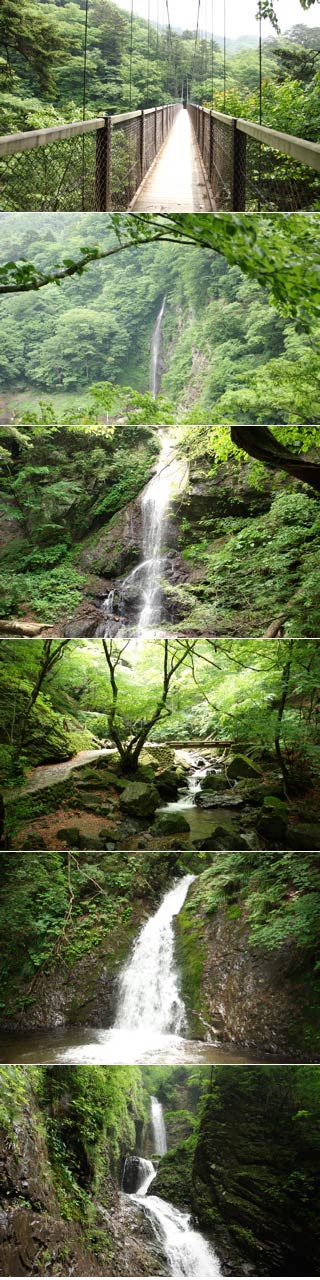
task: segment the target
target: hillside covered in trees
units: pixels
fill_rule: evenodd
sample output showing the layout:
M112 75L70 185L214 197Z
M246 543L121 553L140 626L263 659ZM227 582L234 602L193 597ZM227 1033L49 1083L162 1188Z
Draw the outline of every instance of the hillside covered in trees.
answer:
M200 31L196 40L196 4L194 30L167 32L165 7L153 6L150 25L135 14L132 29L130 13L108 0L90 0L88 25L86 92L86 114L94 116L103 112L116 113L178 100L188 84L193 100L230 114L260 119L258 36L234 41L229 31L226 45L227 59L224 67L222 41ZM2 133L47 126L81 117L83 105L83 70L85 27L85 0L30 0L24 6L23 21L17 21L17 0L3 0L0 29L4 52L1 67L0 119ZM265 124L317 142L319 132L319 77L318 58L320 43L319 26L309 27L303 24L303 3L300 22L284 33L272 32L262 43L262 117Z
M169 495L159 534L161 622L192 632L247 634L254 629L264 632L278 620L299 634L317 631L316 575L319 552L319 458L317 274L317 226L314 218L277 220L278 239L270 219L238 218L232 240L230 216L213 218L212 249L206 218L171 219L169 227L145 220L87 217L27 215L3 220L3 258L34 263L35 278L17 274L15 284L4 270L2 289L17 293L2 299L4 338L0 359L2 378L2 491L4 515L1 530L4 565L1 614L55 625L58 633L95 634L104 623L106 634L115 634L119 621L133 627L145 583L135 575L135 604L128 579L145 557L141 497L157 466L162 470L163 428L171 449L184 464L183 487ZM62 284L45 283L65 259ZM114 227L121 240L130 239L125 252L115 253ZM152 362L159 316L161 320L153 387ZM115 603L113 618L104 603L112 592ZM261 429L267 422L275 433L273 443ZM251 435L232 423L255 425ZM290 260L290 234L295 239L295 255ZM87 269L79 275L76 263L87 261Z
M1 1155L5 1196L4 1228L0 1252L2 1271L39 1272L57 1276L67 1269L76 1275L178 1275L177 1266L188 1266L187 1274L199 1274L199 1265L206 1265L206 1275L247 1274L249 1267L260 1275L318 1275L319 1264L316 1185L319 1154L319 1071L311 1067L211 1069L111 1067L1 1068ZM161 1146L154 1121L155 1103L161 1116L163 1142ZM12 1160L13 1135L16 1156Z

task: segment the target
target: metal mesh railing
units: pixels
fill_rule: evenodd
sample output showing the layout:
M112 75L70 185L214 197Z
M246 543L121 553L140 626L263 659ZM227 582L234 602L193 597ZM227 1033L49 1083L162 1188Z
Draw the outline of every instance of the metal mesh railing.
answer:
M98 130L104 130L105 122L103 117L90 122L90 129L78 125L38 131L9 137L0 140L0 210L5 211L43 211L94 210L96 206L96 159Z
M260 210L306 211L320 207L320 174L308 166L267 146L247 135L246 144L245 182L246 194L246 209L251 210Z
M100 117L87 121L0 138L0 210L5 212L32 211L124 210L128 208L174 121L179 105L169 104L162 107L109 117Z
M107 201L108 208L116 210L126 210L142 180L142 115L140 111L129 115L111 118L110 175L110 188Z
M258 210L289 211L296 210L307 211L320 207L320 146L299 138L272 130L249 121L234 118L191 104L189 109L216 209L253 211Z

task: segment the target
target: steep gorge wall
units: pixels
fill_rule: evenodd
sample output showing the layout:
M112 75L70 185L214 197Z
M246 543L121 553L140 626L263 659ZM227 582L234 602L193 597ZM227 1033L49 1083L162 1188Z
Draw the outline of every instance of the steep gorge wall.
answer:
M105 1069L105 1077L98 1068L59 1069L61 1076L47 1068L0 1068L1 1098L0 1127L0 1178L1 1206L0 1269L2 1275L134 1275L154 1274L160 1269L147 1230L136 1240L137 1223L134 1211L126 1213L119 1192L121 1170L126 1154L135 1144L135 1126L143 1117L143 1104L139 1071L131 1078L130 1069L120 1068Z
M190 1031L195 1036L224 1043L234 1043L258 1055L276 1055L286 1061L318 1061L320 1044L319 999L319 984L308 961L289 940L272 950L253 945L250 940L250 926L245 899L240 905L234 902L209 911L210 886L207 874L199 878L189 891L188 899L176 921L176 952L181 973L182 989L187 1009Z
M192 1176L192 1203L202 1226L212 1230L225 1258L238 1270L236 1261L249 1263L261 1275L317 1275L319 1264L319 1238L317 1220L317 1141L310 1116L310 1130L308 1130L308 1114L299 1120L299 1104L295 1096L295 1068L265 1068L260 1070L243 1068L219 1068L203 1110L194 1156Z

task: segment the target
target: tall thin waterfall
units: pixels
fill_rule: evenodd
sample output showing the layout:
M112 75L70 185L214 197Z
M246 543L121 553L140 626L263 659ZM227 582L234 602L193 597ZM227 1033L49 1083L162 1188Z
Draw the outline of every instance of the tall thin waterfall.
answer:
M166 894L156 914L146 923L136 941L131 959L123 971L120 980L119 1001L115 1025L118 1029L135 1031L139 1030L163 1034L182 1034L186 1028L186 1016L184 1003L180 995L174 956L174 941L173 920L182 908L190 885L195 877L191 875L186 875L178 884Z
M150 381L152 394L155 398L159 392L160 378L160 362L161 350L162 328L162 324L166 303L166 297L164 297L155 325L152 336L151 355L151 360Z
M171 497L182 487L187 475L187 463L176 457L173 443L165 431L159 431L161 449L155 474L143 493L141 501L142 521L142 546L143 558L141 566L142 607L138 623L139 632L161 621L161 575L164 569L165 558L162 554L166 528L166 518Z
M154 1149L155 1153L161 1156L167 1153L167 1149L166 1128L164 1118L162 1105L156 1097L151 1096L150 1105L151 1117L151 1121L154 1143Z

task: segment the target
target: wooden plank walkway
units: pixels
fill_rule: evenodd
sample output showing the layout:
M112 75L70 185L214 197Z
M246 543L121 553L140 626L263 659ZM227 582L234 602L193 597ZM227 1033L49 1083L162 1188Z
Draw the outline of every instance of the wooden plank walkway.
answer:
M198 145L188 112L182 108L176 118L175 122L156 159L131 205L132 211L155 212L190 212L211 211L212 207L205 179Z

